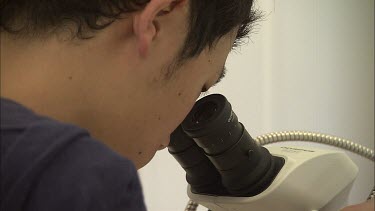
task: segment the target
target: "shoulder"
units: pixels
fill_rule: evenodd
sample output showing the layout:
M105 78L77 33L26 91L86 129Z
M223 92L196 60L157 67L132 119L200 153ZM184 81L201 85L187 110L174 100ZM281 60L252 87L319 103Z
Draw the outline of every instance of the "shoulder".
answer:
M118 210L144 210L142 191L137 172L132 162L116 153L100 142L91 137L87 131L76 126L59 122L45 117L41 117L11 102L2 101L1 110L1 180L1 210L19 210L23 207L28 207L32 210Z
M82 137L80 141L71 146L57 157L54 161L40 176L38 183L32 191L30 199L27 203L31 207L38 207L38 210L136 210L144 210L143 194L136 169L131 161L116 154L99 143L94 141L89 137ZM59 205L59 209L54 206Z

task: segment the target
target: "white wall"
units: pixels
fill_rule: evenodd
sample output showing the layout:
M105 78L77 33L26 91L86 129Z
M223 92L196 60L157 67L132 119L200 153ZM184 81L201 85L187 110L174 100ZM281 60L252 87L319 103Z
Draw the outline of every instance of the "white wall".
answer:
M232 53L227 63L229 71L225 80L211 91L224 94L231 103L235 112L253 137L269 132L285 130L306 130L326 133L350 139L373 149L374 145L374 0L258 0L257 6L266 13L265 19L256 29L249 44L243 47L239 53ZM167 152L163 151L157 154L153 161L140 171L147 205L150 211L174 211L183 210L187 201L185 175L177 163ZM347 153L359 167L360 171L350 196L350 203L356 203L364 200L374 185L374 163L351 153Z

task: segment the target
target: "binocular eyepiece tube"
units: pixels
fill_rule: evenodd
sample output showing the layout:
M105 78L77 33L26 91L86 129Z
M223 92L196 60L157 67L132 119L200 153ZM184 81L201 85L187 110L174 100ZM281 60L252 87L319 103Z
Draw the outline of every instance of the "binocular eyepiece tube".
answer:
M171 140L168 149L186 172L186 178L191 187L192 193L223 196L242 196L247 197L254 196L262 192L269 187L276 176L281 169L285 162L283 158L272 156L267 149L258 145L252 138L238 119L236 115L232 110L231 105L223 95L215 94L201 99L196 103L191 111L182 123L171 135Z

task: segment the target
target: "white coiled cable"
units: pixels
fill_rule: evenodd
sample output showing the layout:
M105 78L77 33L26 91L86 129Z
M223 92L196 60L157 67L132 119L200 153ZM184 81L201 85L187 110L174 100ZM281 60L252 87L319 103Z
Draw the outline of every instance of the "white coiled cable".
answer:
M373 150L358 144L349 140L329 135L317 133L310 132L296 131L286 131L284 132L275 132L259 136L254 140L260 145L265 145L273 143L291 141L300 141L311 142L329 145L341 148L350 151L373 161L375 156L374 152ZM188 205L186 207L185 211L196 211L199 204L189 199Z
M265 145L278 142L291 141L302 141L318 143L323 144L330 145L344 149L352 152L374 161L375 154L373 150L346 139L340 138L334 136L316 133L309 132L295 131L287 131L283 132L279 132L271 133L259 136L254 140L261 145Z

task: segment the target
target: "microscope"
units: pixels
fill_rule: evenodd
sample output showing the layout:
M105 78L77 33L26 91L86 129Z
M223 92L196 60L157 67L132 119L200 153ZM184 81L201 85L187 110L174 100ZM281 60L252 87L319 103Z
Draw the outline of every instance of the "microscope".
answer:
M267 211L271 210L286 211L311 211L315 210L326 211L338 210L345 206L349 192L358 172L358 168L344 152L317 148L294 146L262 146L271 143L292 140L302 140L328 144L351 150L374 161L374 151L340 138L317 134L298 132L287 132L270 134L254 139L250 135L232 110L231 105L223 95L213 94L199 100L181 124L171 135L171 140L168 150L178 162L186 172L186 179L188 183L187 194L192 201L186 210L195 210L198 204L202 205L212 211Z

